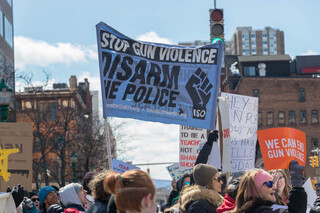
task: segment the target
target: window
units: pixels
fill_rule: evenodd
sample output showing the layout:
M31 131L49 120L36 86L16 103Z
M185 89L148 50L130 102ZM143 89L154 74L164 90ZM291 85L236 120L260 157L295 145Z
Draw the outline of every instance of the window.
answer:
M244 76L255 76L256 75L255 71L255 67L251 66L252 67L245 66L244 69Z
M252 54L255 54L253 55L257 54L257 50L256 49L252 49Z
M267 125L273 125L274 121L274 119L273 112L267 112Z
M311 138L311 143L312 149L314 149L318 148L318 138Z
M5 27L5 34L4 32L5 36L5 39L7 43L8 43L10 47L13 47L13 34L12 25L7 18L6 16L4 21Z
M1 10L0 11L0 35L3 36L3 14Z
M262 126L263 125L263 121L262 112L258 112L258 126Z
M307 122L307 114L306 110L301 110L300 113L300 123L302 124L306 124Z
M267 41L263 41L263 45L267 45L269 43Z
M267 33L264 32L262 35L263 38L267 38Z
M51 120L55 120L56 118L56 103L51 103L49 104L50 118Z
M312 110L311 119L312 124L317 124L318 122L318 110Z
M279 111L278 114L278 124L280 125L284 125L285 123L285 115L284 111Z
M0 53L0 78L3 74L4 76L4 57L2 53Z
M289 111L289 124L296 124L296 118L295 111Z
M299 88L298 94L299 100L299 102L303 102L306 101L306 93L304 88Z
M253 95L251 96L259 98L259 89L254 89L253 91Z

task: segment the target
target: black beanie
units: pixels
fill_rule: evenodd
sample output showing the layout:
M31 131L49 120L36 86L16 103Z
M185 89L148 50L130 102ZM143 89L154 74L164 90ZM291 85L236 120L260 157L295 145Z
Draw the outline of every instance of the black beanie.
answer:
M206 186L210 188L212 187L212 179L218 172L218 170L213 166L205 164L197 164L193 169L193 175L195 183L195 184L203 186Z

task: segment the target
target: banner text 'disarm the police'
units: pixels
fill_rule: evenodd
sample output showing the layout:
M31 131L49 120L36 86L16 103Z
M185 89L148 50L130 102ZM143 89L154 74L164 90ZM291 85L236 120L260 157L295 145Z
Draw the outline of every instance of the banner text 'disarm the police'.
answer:
M306 153L306 146L305 133L295 129L291 128L275 128L271 129L263 130L258 131L259 142L264 162L266 170L275 169L288 169L289 165L292 160L297 160L300 165L305 165Z

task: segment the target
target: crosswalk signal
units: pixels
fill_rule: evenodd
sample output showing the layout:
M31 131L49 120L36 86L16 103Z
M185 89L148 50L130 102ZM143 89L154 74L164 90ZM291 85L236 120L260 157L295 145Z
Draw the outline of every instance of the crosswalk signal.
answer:
M319 167L319 160L318 156L314 156L314 167Z
M224 20L223 9L211 9L209 10L210 18L210 39L212 42L213 43L217 40L225 41L224 40Z
M314 162L315 164L314 157L312 156L310 157L309 158L309 163L311 167L314 167L315 166Z

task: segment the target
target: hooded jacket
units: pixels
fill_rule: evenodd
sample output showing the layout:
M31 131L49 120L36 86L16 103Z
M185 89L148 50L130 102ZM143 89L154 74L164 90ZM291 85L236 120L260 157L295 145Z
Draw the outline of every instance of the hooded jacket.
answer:
M85 212L85 209L84 209L80 200L74 188L74 184L68 184L59 190L59 192L62 204L65 206L65 212Z
M231 212L235 207L235 200L232 199L228 194L227 192L225 195L223 204L219 207L217 209L217 213L224 213Z
M211 189L209 189L205 187L197 185L193 185L195 186L191 186L184 189L180 198L180 208L182 212L191 213L200 213L198 212L204 213L208 212L209 213L215 213L218 206L220 206L223 202L223 197L217 192Z

